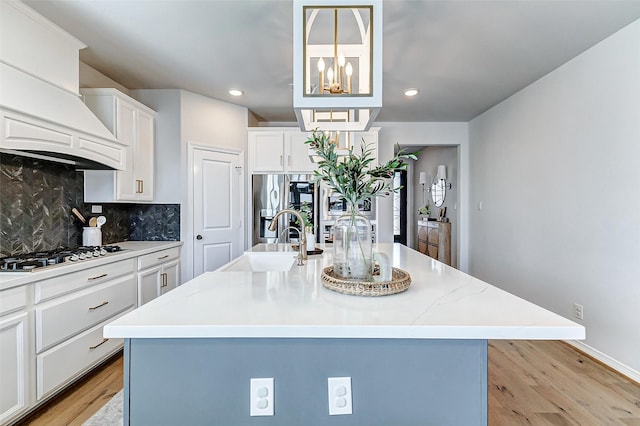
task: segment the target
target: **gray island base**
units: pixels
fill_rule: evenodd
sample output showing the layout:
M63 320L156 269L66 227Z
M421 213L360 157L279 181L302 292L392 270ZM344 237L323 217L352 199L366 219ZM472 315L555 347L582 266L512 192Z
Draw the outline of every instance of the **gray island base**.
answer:
M127 339L125 345L125 425L277 425L282 426L363 425L487 425L487 340L361 339ZM274 377L274 416L249 417L250 378ZM329 416L327 381L328 377L351 377L353 414Z
M289 245L258 245L217 271L203 274L109 323L104 329L104 337L125 338L125 425L225 425L331 426L340 425L474 426L487 424L487 341L491 339L584 339L585 327L399 244L374 244L374 250L384 253L394 266L411 273L412 284L406 292L382 297L347 296L322 287L321 270L333 263L330 249L319 256L310 256L303 267L295 265L296 254ZM329 415L346 402L336 397L339 385L329 386L329 378L350 378L352 414ZM251 379L273 378L273 392L255 385L251 392ZM251 411L266 415L265 402L274 415L251 416ZM275 399L258 398L265 391Z

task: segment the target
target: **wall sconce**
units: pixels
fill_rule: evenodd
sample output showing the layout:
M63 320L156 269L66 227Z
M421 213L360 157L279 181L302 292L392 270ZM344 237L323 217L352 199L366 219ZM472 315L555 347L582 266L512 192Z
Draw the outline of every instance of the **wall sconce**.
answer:
M427 177L425 172L420 172L419 177L419 182L422 186L423 194L423 205L426 205L425 186L426 183L427 185Z
M437 170L436 180L441 180L446 182L447 178L447 176L446 165L438 165ZM447 184L445 183L446 188L448 189L452 189L452 185L451 183Z

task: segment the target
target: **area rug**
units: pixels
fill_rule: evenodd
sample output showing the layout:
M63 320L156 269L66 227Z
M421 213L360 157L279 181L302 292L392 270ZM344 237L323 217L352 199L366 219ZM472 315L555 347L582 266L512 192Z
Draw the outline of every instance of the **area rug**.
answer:
M123 426L123 389L117 393L117 394L89 419L83 423L83 426Z

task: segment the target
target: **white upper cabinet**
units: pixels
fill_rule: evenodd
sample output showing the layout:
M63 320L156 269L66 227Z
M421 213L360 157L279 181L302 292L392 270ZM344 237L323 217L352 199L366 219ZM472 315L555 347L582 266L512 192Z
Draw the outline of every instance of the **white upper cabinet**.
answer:
M309 137L306 132L294 131L284 133L285 139L285 150L287 150L287 164L288 172L311 173L315 170L315 165L311 160L309 156L309 145L304 143Z
M263 129L259 130L249 130L248 135L249 171L252 174L281 173L312 173L315 167L308 155L308 146L304 143L308 138L308 134L295 129Z
M144 105L114 89L82 89L83 96L86 104L114 134L121 144L126 145L126 169L121 171L85 171L85 202L142 201L153 201L154 179L154 122L155 112Z
M249 161L250 173L284 172L285 168L284 147L284 136L283 132L249 132L249 144L248 148L250 160Z

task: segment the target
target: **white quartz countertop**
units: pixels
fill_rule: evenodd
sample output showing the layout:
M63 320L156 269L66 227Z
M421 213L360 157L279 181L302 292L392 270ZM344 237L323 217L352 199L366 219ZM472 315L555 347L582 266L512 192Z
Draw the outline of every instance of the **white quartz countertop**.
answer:
M402 338L437 339L585 339L585 328L578 324L399 244L375 244L373 249L387 253L394 266L410 272L412 283L408 290L399 294L380 297L364 297L339 294L323 287L320 279L322 268L332 264L331 249L326 247L323 255L310 256L304 267L293 266L289 272L251 272L237 271L207 272L112 322L104 328L104 337L123 338ZM291 250L286 245L258 245L253 251Z
M174 247L178 247L182 245L182 241L128 241L109 244L120 246L122 251L107 254L103 257L88 260L73 262L65 262L61 264L39 269L36 269L31 272L0 272L0 291L29 283L102 265L143 255L157 251Z

